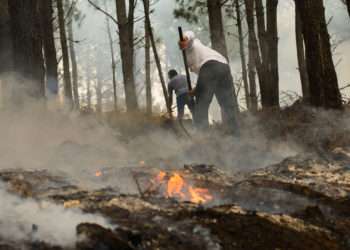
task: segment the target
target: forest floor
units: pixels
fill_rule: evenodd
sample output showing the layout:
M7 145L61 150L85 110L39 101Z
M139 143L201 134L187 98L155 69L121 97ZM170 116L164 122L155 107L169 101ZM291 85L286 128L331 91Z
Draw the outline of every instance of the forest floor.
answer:
M29 201L34 204L26 207L21 217L34 216L28 211L35 206L40 214L49 206L44 201L69 211L100 216L108 221L82 221L73 229L73 242L52 240L45 230L49 231L51 219L45 217L47 221L27 225L23 222L16 230L22 230L23 236L16 239L9 237L1 228L0 235L0 249L98 249L102 250L115 249L268 249L350 249L350 111L339 112L314 110L296 104L281 111L257 114L253 126L249 115L242 118L243 137L255 130L254 125L268 138L267 143L277 140L296 143L299 149L297 153L278 162L264 167L228 172L218 164L214 166L205 162L174 167L171 163L161 165L149 162L141 162L136 167L107 168L97 171L91 178L98 183L104 183L111 179L128 179L133 182L137 192L126 193L115 187L110 186L101 189L91 188L71 182L69 178L43 170L33 170L13 169L0 171L0 180L4 183L2 187L16 206L21 206L22 202ZM114 123L110 118L110 123L118 126L120 130L133 130L143 134L146 130L141 121L134 127ZM148 127L151 131L155 126L172 127L167 123L159 119ZM241 152L252 150L252 145L245 145ZM49 211L47 217L60 217ZM276 150L267 144L265 150Z

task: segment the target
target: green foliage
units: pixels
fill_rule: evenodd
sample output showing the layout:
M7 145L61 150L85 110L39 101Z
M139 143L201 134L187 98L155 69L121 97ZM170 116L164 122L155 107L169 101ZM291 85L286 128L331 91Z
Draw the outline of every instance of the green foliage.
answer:
M190 0L176 0L178 6L179 7L174 10L174 14L175 18L182 18L189 22L190 23L198 23L200 20L200 16L207 14L206 3L205 1L195 0L196 1Z

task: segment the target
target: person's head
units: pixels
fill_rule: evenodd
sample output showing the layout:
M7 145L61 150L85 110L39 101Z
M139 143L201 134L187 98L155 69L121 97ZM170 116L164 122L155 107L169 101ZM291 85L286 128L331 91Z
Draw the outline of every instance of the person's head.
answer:
M178 73L175 69L171 69L168 73L168 74L169 79L171 79L177 76L178 74Z
M194 41L196 38L194 32L190 31L185 31L187 32L184 32L183 36L184 40L179 42L180 49L186 49L184 50L192 48Z

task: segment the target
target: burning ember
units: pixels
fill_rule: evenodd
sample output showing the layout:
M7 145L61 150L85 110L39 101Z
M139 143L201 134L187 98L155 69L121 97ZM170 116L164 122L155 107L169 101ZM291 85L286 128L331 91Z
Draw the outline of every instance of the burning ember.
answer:
M212 201L214 197L210 193L208 189L194 187L186 182L184 178L178 173L174 173L170 176L166 173L161 170L154 180L155 184L159 185L161 188L164 187L163 195L170 198L174 198L183 201L190 201L199 204L203 204Z
M95 172L95 176L97 177L101 177L103 175L102 171L99 170Z

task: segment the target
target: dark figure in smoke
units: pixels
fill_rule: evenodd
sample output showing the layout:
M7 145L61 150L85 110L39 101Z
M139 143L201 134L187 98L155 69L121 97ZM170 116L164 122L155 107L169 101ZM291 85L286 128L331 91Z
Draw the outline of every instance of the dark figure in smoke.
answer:
M186 51L190 70L198 75L197 85L190 94L196 96L195 114L194 119L196 126L204 129L209 127L208 115L209 107L215 94L222 111L222 118L223 122L232 133L238 133L238 125L235 113L238 113L238 107L234 104L235 96L234 98L233 80L228 63L226 58L216 51L202 44L200 40L196 38L193 32L188 31L184 33L184 41L180 41L179 45L181 49Z
M187 105L193 116L194 103L193 98L189 97L189 92L187 84L187 80L185 76L183 75L179 75L176 70L173 69L168 72L168 75L169 80L168 86L169 98L170 106L172 106L173 100L173 93L174 91L177 97L177 105L178 119L182 119L184 115L185 106Z

